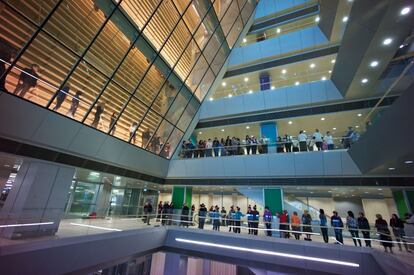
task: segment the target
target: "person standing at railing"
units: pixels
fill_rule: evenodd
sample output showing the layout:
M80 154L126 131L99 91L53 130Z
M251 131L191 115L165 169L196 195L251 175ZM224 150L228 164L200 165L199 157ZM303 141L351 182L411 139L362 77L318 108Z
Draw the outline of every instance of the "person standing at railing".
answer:
M268 206L266 206L264 211L263 218L264 223L267 230L266 231L266 236L272 237L271 225L272 219L272 215L271 211L270 211Z
M252 154L255 155L257 154L258 141L257 141L256 137L252 136L251 140L251 144Z
M292 142L292 151L295 152L299 152L299 141L297 139L293 139Z
M327 223L327 218L324 212L324 209L320 209L319 212L320 227L321 233L323 237L324 242L327 243L329 242L328 234Z
M203 157L205 156L205 152L206 144L203 140L200 140L197 147L198 151L198 155L199 157Z
M303 223L302 230L304 232L311 233L312 232L312 228L311 226L312 220L311 215L310 215L308 210L304 210L304 212L302 215L302 225ZM307 234L305 233L306 235L305 240L307 241L311 241L311 234Z
M390 225L392 229L397 242L398 242L399 250L400 251L402 252L402 247L401 243L402 241L407 252L411 252L408 248L408 246L406 241L404 238L405 234L404 229L404 225L403 221L399 218L397 214L392 214L392 218L390 220Z
M69 110L67 111L66 115L69 116L69 115L73 118L75 117L77 109L78 109L80 101L80 97L82 94L82 92L78 90L74 96L72 98L71 102L71 106Z
M189 208L186 204L187 203L184 203L181 211L181 221L180 225L184 227L189 227L189 221L188 221L190 209Z
M162 225L166 225L167 218L168 216L168 209L169 205L168 202L164 202L162 209L161 216L161 223Z
M252 142L250 136L246 135L245 139L246 147L246 155L250 155L251 154L251 150L252 146L251 144Z
M303 151L307 151L307 135L305 134L303 130L300 130L299 134L297 140L298 138L299 144L299 148L301 152Z
M331 226L334 227L335 236L337 243L343 244L343 240L342 229L344 225L343 224L342 218L339 216L337 211L333 211L333 215L331 218Z
M226 226L226 223L227 211L226 211L224 206L223 206L220 212L221 216L221 224L222 226Z
M292 231L296 231L292 234L294 235L296 240L299 240L301 234L299 233L301 230L300 225L301 221L299 217L297 212L295 211L294 211L291 219Z
M318 151L321 151L322 150L323 140L322 134L319 131L319 129L315 129L315 131L312 137L314 141Z
M414 239L414 215L410 213L405 213L405 231L406 235L405 238L407 238L411 241L413 241ZM414 245L411 244L410 247L412 249L414 249Z
M65 100L70 91L70 86L71 85L67 84L60 90L60 89L56 91L55 96L56 94L56 103L53 109L53 111L58 111L60 108L62 104Z
M277 149L277 153L284 153L284 145L282 141L282 139L279 135L279 137L277 137L277 143L276 145Z
M352 138L354 134L354 131L352 127L348 127L348 130L345 136L343 137L342 142L345 149L349 149L351 146Z
M391 234L390 230L389 230L387 222L383 219L381 214L376 214L375 228L376 228L379 235L380 241L384 248L385 252L388 252L387 248L389 248L390 253L393 253L392 247L393 247L392 239L390 234Z
M358 224L358 228L360 229L364 239L366 247L371 247L370 232L370 226L368 221L363 212L360 212L357 220Z
M220 218L219 207L216 205L212 213L213 226L213 230L218 231L220 231Z
M145 221L147 225L150 225L150 220L153 208L152 207L151 203L149 202L147 202L144 206L144 213Z
M253 211L251 213L253 217L252 222L252 234L254 235L258 235L258 229L260 214L258 210L257 212L257 209L256 204L253 208Z
M160 201L157 207L157 214L156 221L159 221L160 220L163 207L163 203L164 202Z
M261 139L262 149L263 149L263 153L266 154L268 153L268 147L269 139L265 137L267 136L263 135Z
M234 232L240 234L241 232L241 218L245 215L240 211L240 207L237 206L236 208L237 210L234 214Z
M353 212L351 211L347 211L348 215L346 219L346 225L349 230L350 233L355 246L357 246L357 241L360 247L361 245L362 247L361 241L359 238L358 225Z
M205 144L206 157L212 157L212 153L213 143L211 140L212 139L208 139Z
M289 229L289 218L286 210L284 210L283 209L282 214L279 215L279 220L280 224L279 225L280 233L280 237L283 238L289 238L289 232L287 232Z
M235 233L235 229L233 225L234 225L234 216L236 212L235 212L233 204L230 208L227 218L227 224L229 228L229 232L233 231L232 230L232 228Z
M248 234L252 234L253 230L252 229L252 219L253 221L252 209L250 205L249 205L246 213L248 224Z
M205 206L203 202L200 206L198 215L199 217L199 224L198 228L200 229L204 229L204 225L206 217L207 212L207 208Z
M325 137L324 135L323 140L327 145L327 150L333 150L334 148L334 143L332 135L329 130L328 132L327 130Z
M290 136L286 134L285 135L283 139L285 150L285 152L292 152L292 141L291 136Z
M212 144L214 153L214 156L217 157L219 156L220 143L217 137L215 137Z
M31 92L32 90L36 88L38 79L39 77L38 73L40 70L40 66L36 64L32 64L29 68L26 68L20 73L18 83L13 93L14 94L23 98L27 92Z

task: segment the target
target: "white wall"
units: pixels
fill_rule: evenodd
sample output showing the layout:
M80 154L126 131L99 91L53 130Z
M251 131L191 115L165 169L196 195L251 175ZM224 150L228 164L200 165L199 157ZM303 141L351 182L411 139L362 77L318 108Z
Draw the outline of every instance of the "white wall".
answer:
M374 223L376 219L375 215L380 213L387 222L390 220L392 214L397 213L398 213L395 204L394 200L391 198L388 198L384 199L362 199L363 206L364 208L365 214L370 223Z

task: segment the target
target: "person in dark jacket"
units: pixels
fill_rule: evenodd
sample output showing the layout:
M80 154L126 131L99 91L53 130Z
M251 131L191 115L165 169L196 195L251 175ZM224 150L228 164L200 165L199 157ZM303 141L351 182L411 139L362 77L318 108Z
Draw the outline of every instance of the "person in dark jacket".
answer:
M327 222L327 218L325 214L323 209L320 209L319 213L320 227L321 233L323 237L325 243L327 243L329 242L328 233Z
M312 232L312 228L311 226L312 220L311 215L310 215L308 210L304 210L304 212L302 216L302 225L303 223L302 230L304 232L308 232L310 233ZM305 239L307 241L311 241L311 234L309 234L307 233Z
M333 211L333 215L331 218L331 226L334 227L335 236L337 243L343 244L343 237L342 232L344 225L342 220L337 211Z
M37 85L37 81L39 76L38 73L40 69L40 66L36 64L32 64L29 68L25 68L20 74L19 78L18 83L13 93L18 96L23 97L24 97L26 93L34 89Z
M62 89L57 91L56 94L56 104L54 108L53 107L53 111L58 111L60 108L62 104L65 100L70 91L70 86L71 85L67 84Z
M189 207L185 204L184 204L181 211L181 223L180 225L185 227L189 227L189 214L190 210Z
M393 233L395 237L399 247L399 251L402 251L402 247L401 242L403 243L405 248L407 252L411 252L408 248L408 246L406 241L404 238L405 234L404 229L404 225L403 221L399 218L397 214L392 214L392 218L390 220L390 225L393 231Z
M346 225L350 232L353 242L356 247L358 242L359 246L362 246L361 241L359 238L358 225L357 221L354 216L354 213L351 211L347 211L348 215L346 221Z
M383 219L381 214L376 214L375 228L377 229L377 233L378 233L382 244L384 248L385 252L388 252L387 247L391 253L393 253L392 249L393 245L390 230L389 230L387 222Z
M263 220L265 224L266 229L266 236L270 236L271 238L272 234L271 228L272 216L271 211L270 211L268 206L266 206L264 212L263 216Z
M360 229L364 239L366 247L373 247L371 246L370 233L370 226L368 221L363 212L360 212L357 220L358 224L358 228Z
M164 202L160 201L157 207L157 217L156 221L160 221L163 208L163 203Z
M227 224L229 228L229 232L231 232L233 228L233 231L234 231L234 227L233 227L234 223L234 214L236 213L234 209L234 208L233 204L230 208L227 219Z
M5 61L0 61L0 90L2 91L6 91L8 92L5 86L6 82L6 75L2 75L6 72L7 65L6 67L6 63L12 63L15 58L16 53L14 48L7 43L0 40L0 59L4 60Z
M253 211L251 212L252 216L252 224L251 224L253 229L252 230L252 234L254 235L258 235L258 229L260 214L257 210L256 204L253 208Z
M103 101L99 103L98 103L96 107L96 110L94 116L93 122L91 124L92 127L97 128L99 128L98 127L101 117L105 110L106 102L107 101Z
M220 212L221 216L221 224L222 226L226 226L226 223L227 211L226 211L224 206L223 206Z
M147 225L150 225L150 221L152 213L153 208L150 202L147 202L144 206L145 222L146 220Z
M200 205L199 211L198 216L199 214L199 227L197 228L201 229L204 229L204 225L206 217L207 212L207 208L205 207L204 203Z
M66 115L70 115L73 119L75 117L77 109L78 109L80 101L80 97L82 94L82 92L78 90L74 96L72 97L71 106Z

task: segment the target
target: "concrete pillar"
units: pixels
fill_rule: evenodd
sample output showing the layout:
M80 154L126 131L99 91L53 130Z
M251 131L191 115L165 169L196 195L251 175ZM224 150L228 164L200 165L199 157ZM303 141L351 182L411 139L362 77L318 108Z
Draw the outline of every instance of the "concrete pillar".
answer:
M6 225L17 224L22 224L43 223L48 222L51 224L43 224L15 227L5 227L0 230L0 236L7 238L14 238L38 236L55 234L58 229L60 221L63 216L70 186L75 172L75 168L61 165L33 160L29 160L24 162L17 174L15 181L2 209L0 211L0 217L1 223Z

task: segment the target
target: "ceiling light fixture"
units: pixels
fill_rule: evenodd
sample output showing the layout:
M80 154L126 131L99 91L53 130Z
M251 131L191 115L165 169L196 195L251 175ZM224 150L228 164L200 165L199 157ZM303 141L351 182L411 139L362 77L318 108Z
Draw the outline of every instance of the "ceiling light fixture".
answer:
M274 90L276 88L273 86L271 86L271 90Z
M370 63L370 67L377 67L379 63L379 62L375 60Z
M357 116L360 117L363 115L360 113L358 113Z
M247 41L247 39L245 38L243 38L243 43L246 43Z
M331 62L333 64L337 61L334 59L332 59Z
M222 129L221 128L221 132L224 132L226 130Z
M297 86L301 83L298 81L297 81L295 82L295 86Z
M338 128L334 127L331 129L335 130Z
M285 70L284 68L281 72L282 74L286 74L287 72L286 68Z
M213 97L210 97L209 100L212 101L213 101Z
M391 38L387 38L383 40L383 45L390 45L391 44L393 40Z
M323 81L325 81L327 79L324 75L321 79Z
M358 124L357 126L356 124L355 128L359 128Z
M394 167L390 167L389 166L388 170L392 171L396 169Z
M250 129L250 127L248 126L246 126L246 129Z
M329 70L328 73L331 74L332 72L333 71Z
M411 7L405 7L401 10L400 15L406 15L411 11Z
M250 81L249 80L249 78L245 77L244 80L246 82Z
M228 97L231 98L232 96L232 94L228 94Z
M276 31L278 32L276 33L278 33L282 32L281 31L280 27L279 29L278 27Z
M248 93L251 94L254 92L251 90L249 90Z
M222 82L222 86L225 87L226 86L226 82Z
M402 44L398 47L401 49L405 47L405 46L406 45Z
M318 15L315 19L315 22L319 22L320 21L320 17Z
M202 133L200 130L199 134L201 135Z
M289 121L288 124L290 125L294 122L291 121Z
M325 117L323 117L319 120L324 121L325 119Z
M313 63L311 65L310 63L310 68L315 68L316 65Z
M344 16L342 20L343 23L344 21L344 23L348 21L349 17L348 19L348 16Z
M368 80L369 79L365 78L361 80L361 83L365 84L366 82L367 84Z
M408 160L403 163L407 164L413 164L413 161L412 160Z

